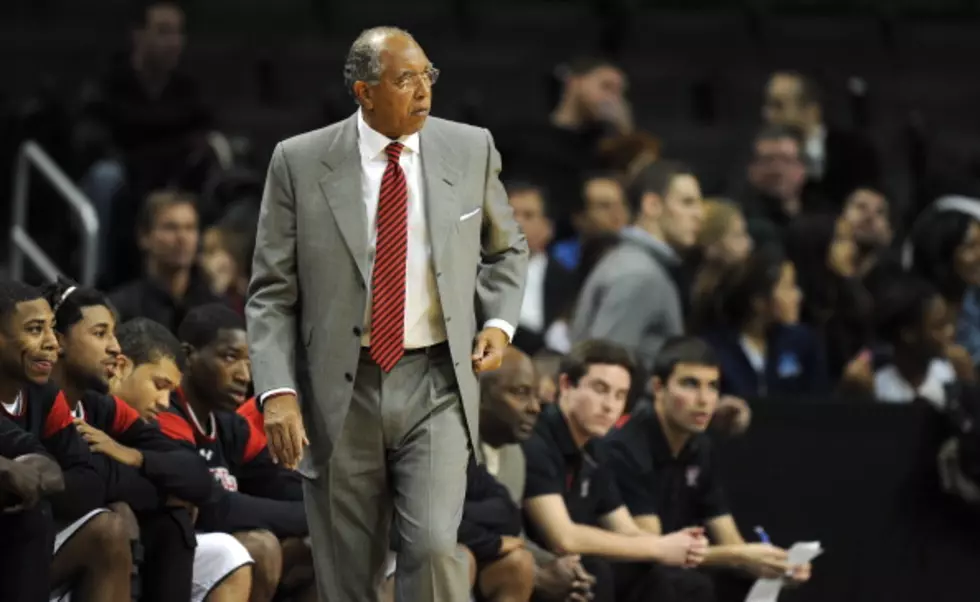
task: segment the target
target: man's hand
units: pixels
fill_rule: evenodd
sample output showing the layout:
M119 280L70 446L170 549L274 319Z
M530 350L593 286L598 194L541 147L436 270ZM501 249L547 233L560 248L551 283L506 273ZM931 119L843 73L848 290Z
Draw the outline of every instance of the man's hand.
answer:
M765 543L751 543L744 546L742 550L742 567L756 577L774 579L785 577L790 568L787 563L788 555L785 550Z
M660 550L658 560L665 564L690 568L697 566L703 561L707 551L708 544L702 527L690 527L664 536L651 536Z
M973 383L976 379L976 375L972 357L965 347L957 344L949 344L945 350L945 355L953 367L959 381Z
M751 421L751 410L745 400L741 398L729 395L724 395L719 400L713 419L718 429L727 435L732 436L737 436L743 434L747 429Z
M40 476L37 470L26 464L0 457L0 507L4 513L16 512L34 507L40 499ZM5 503L9 503L12 497L18 503L8 508L2 508Z
M123 464L137 468L141 467L143 463L143 457L140 451L121 445L104 432L88 424L80 419L74 419L74 425L82 437L89 445L92 452L101 453Z
M274 462L290 469L296 469L303 455L303 449L308 443L297 397L294 393L283 393L272 396L264 401L263 408L264 428L267 438L269 451Z
M559 602L582 602L591 599L591 589L595 582L595 578L584 569L578 555L570 555L558 558L550 563L540 567L536 573L535 584L535 593L548 600Z
M860 353L845 366L841 379L840 387L846 391L857 393L871 393L874 389L873 356L870 351L866 350Z
M502 556L509 554L514 551L524 547L524 541L521 537L505 536L501 536L501 543L499 551L499 555Z
M790 584L795 585L804 583L810 580L812 568L810 563L804 563L806 564L791 567L788 576L786 577Z
M502 362L503 354L509 343L509 338L503 330L495 327L488 327L481 331L477 336L472 357L473 369L477 374L498 369Z

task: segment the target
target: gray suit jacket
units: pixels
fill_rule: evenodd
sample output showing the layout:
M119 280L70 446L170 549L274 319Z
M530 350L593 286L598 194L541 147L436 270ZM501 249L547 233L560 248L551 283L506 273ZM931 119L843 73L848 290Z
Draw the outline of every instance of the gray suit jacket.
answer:
M282 387L298 391L310 446L299 469L311 478L329 460L349 407L358 363L369 281L367 214L361 192L362 170L357 140L357 114L343 121L281 142L274 150L262 200L246 314L255 390L259 393ZM424 195L437 287L471 443L478 440L478 385L470 361L475 334L486 320L497 318L516 326L522 300L528 250L499 179L500 159L488 130L430 117L420 133ZM460 220L478 210L483 215Z

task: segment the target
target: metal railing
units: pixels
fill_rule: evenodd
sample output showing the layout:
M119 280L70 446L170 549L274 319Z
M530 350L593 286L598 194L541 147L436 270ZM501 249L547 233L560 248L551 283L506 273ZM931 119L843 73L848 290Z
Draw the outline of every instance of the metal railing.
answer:
M23 143L18 152L14 177L12 206L10 264L11 278L22 279L25 258L49 280L54 281L63 273L27 232L27 215L31 165L46 179L74 213L82 227L80 285L94 287L98 268L98 238L100 227L98 217L94 207L87 197L36 142L28 140Z

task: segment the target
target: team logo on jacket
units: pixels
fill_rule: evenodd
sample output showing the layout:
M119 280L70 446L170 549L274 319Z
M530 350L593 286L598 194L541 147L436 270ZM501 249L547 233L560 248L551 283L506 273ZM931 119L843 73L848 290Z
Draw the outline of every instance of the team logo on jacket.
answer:
M229 472L226 468L220 467L215 468L211 468L210 471L216 481L224 490L232 492L237 492L238 490L237 478Z

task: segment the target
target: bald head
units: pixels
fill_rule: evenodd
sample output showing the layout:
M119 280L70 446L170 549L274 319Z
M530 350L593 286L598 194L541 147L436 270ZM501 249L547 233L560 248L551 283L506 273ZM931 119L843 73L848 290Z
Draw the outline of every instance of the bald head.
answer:
M515 347L510 347L505 350L501 367L494 371L482 374L480 379L481 391L481 438L493 447L522 441L529 436L540 412L540 402L537 396L537 380L534 365L530 357Z

